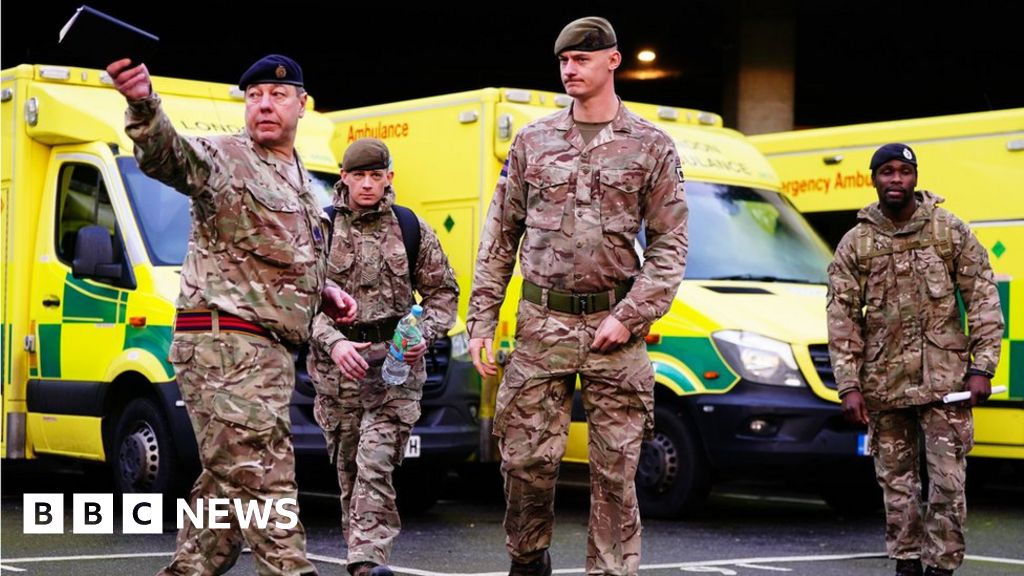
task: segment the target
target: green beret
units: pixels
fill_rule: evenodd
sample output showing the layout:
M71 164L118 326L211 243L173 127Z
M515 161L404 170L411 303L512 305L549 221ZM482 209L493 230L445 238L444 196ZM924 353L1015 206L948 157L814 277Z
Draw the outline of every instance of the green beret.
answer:
M288 84L303 87L303 76L301 67L291 58L277 54L270 54L255 62L241 77L238 85L241 90L246 90L249 85L266 83L275 84Z
M566 50L573 50L589 52L611 48L617 45L616 35L609 21L600 17L584 17L567 24L556 39L554 50L556 57Z
M390 165L390 157L388 148L383 141L373 138L362 138L353 143L345 151L341 168L347 172L358 170L370 170L387 169Z

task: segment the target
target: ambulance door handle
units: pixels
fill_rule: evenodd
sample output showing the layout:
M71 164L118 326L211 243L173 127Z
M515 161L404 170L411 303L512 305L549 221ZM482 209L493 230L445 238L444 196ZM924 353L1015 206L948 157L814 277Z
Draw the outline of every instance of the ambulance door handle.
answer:
M60 300L57 296L53 295L48 295L43 299L42 303L44 307L56 307L60 306Z

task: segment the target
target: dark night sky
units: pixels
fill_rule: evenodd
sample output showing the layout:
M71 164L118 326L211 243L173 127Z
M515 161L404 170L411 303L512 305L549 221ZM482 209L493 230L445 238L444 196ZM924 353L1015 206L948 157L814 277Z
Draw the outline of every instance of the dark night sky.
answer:
M615 24L623 53L629 58L642 45L655 45L661 60L683 71L677 79L657 81L618 81L618 93L628 99L724 112L723 97L738 55L738 17L747 0L696 0L672 3L621 2L444 4L415 4L407 8L384 2L247 2L95 2L91 5L161 36L161 52L148 64L151 73L233 83L250 63L267 52L281 52L296 58L304 67L307 87L323 111L492 86L561 90L551 46L560 28L572 18L594 14L606 16ZM1016 1L978 1L955 4L955 11L924 1L796 2L796 123L800 126L830 125L1024 106L1024 14ZM56 47L57 32L80 1L5 2L0 12L3 68L22 63L67 63L67 58Z

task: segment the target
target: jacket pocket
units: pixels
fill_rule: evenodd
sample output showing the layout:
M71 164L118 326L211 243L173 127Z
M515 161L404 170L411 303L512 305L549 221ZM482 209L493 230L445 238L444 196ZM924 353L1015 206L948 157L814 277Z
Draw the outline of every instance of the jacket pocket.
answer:
M526 198L526 217L525 224L530 227L546 230L560 230L571 180L571 170L555 166L529 166L525 173L524 178L528 186Z
M604 230L619 232L635 232L639 230L640 219L639 192L646 179L646 171L634 169L602 169L598 175L601 189L602 222Z
M308 241L304 243L298 233L308 227L297 199L290 201L262 187L251 185L241 192L240 212L234 238L235 245L255 255L262 260L278 267L288 267L297 263L305 263L314 260L313 248Z

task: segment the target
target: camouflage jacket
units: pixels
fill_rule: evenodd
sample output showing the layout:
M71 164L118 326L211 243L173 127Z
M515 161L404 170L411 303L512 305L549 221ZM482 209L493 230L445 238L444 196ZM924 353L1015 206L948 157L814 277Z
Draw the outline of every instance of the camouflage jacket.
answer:
M334 229L329 258L329 277L358 302L356 324L369 324L392 318L404 316L415 302L410 282L409 267L400 225L391 208L394 202L394 190L389 187L376 209L355 212L348 205L348 189L340 180L336 186ZM446 335L455 322L459 290L451 267L432 228L420 218L420 249L416 266L415 290L420 294L424 313L418 325L427 341ZM345 337L325 314L318 314L314 322L313 338L323 352L329 353L334 344Z
M298 161L303 187L298 189L286 175L289 167L245 134L199 138L179 136L160 106L160 98L156 95L130 103L126 115L126 131L135 143L135 155L143 172L190 197L192 221L189 249L181 270L179 309L215 308L263 326L294 346L308 339L313 315L319 306L326 275L326 221L311 192L305 167Z
M612 313L633 335L642 335L666 312L683 277L687 252L687 208L679 159L674 143L665 132L627 110L621 103L616 118L586 145L573 120L571 107L525 126L516 136L491 203L481 239L469 308L468 328L471 337L493 338L504 292L512 274L521 237L520 265L523 278L540 286L569 293L591 293L611 290L626 279L636 279L630 292L612 308ZM648 243L642 265L633 243L644 221Z
M830 354L840 396L854 389L862 391L869 410L925 404L941 400L943 394L963 389L967 367L994 373L997 367L1004 325L998 293L986 251L965 223L937 205L944 199L928 192L918 191L919 207L909 221L897 230L875 202L858 213L859 224L841 239L829 268L828 321ZM958 290L964 303L970 336L965 335L956 296ZM865 248L858 249L857 242L864 242Z

